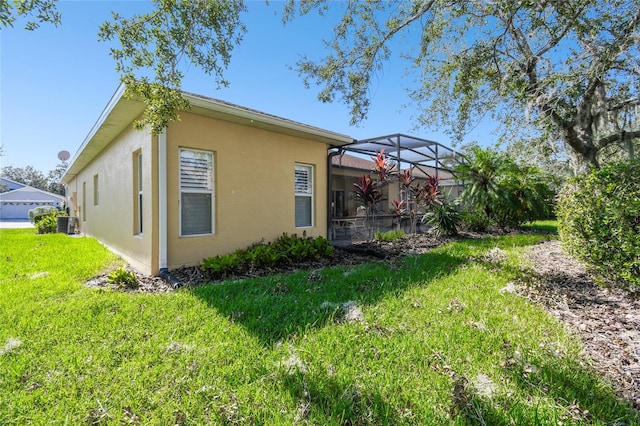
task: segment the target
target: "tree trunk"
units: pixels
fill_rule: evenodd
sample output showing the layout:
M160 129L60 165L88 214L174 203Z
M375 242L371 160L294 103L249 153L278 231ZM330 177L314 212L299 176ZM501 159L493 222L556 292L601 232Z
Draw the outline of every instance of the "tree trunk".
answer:
M594 169L599 169L599 164L597 160L597 149L593 148L595 149L590 150L585 153L579 153L572 149L568 150L570 157L570 167L573 175L578 176L583 175L588 173Z
M571 166L575 175L580 175L588 173L593 168L600 169L597 157L599 149L594 143L591 129L582 129L574 124L569 124L564 130L564 141L571 148L568 150L571 154Z

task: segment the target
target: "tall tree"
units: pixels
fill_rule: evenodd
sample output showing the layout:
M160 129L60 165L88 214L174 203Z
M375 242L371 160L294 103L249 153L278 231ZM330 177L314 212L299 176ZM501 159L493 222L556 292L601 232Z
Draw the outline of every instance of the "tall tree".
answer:
M561 139L579 160L581 170L599 166L598 153L606 147L616 144L629 148L640 135L640 11L640 0L492 0L432 0L397 2L363 2L354 0L341 4L343 16L334 27L335 39L326 44L333 52L318 61L305 57L296 64L307 85L312 81L322 86L318 99L328 102L338 97L351 106L352 123L359 122L366 117L370 104L370 87L372 79L392 56L392 49L406 49L395 54L411 60L421 76L416 86L408 87L412 98L425 108L419 120L423 123L445 123L458 138L489 113L505 124L505 132L517 131L526 123L534 125L545 139ZM289 0L285 13L285 22L316 10L323 14L332 4L327 0ZM393 40L406 36L402 43Z
M152 0L152 10L148 13L134 15L127 18L113 11L111 21L104 22L99 29L99 40L120 45L110 50L122 82L126 84L125 96L142 100L146 106L143 119L135 122L137 129L148 126L153 134L159 134L169 122L177 119L176 110L189 108L189 104L180 91L183 75L181 71L182 66L190 63L212 76L219 87L228 85L222 74L230 62L232 49L241 41L246 29L240 21L240 14L247 9L242 0ZM0 0L0 27L12 26L19 18L26 19L25 29L33 30L43 23L60 24L62 18L57 9L57 0L42 0L16 1Z
M57 164L55 168L49 172L47 176L48 186L47 191L51 192L56 194L65 195L65 191L64 186L61 182L63 176L69 164L65 161L61 161L61 162Z

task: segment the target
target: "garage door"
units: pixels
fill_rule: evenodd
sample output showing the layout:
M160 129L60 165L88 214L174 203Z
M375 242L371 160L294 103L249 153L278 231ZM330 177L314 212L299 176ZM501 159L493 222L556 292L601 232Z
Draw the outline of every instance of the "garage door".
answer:
M16 203L6 204L2 203L0 206L0 219L28 219L28 211L37 206L32 206L21 204Z

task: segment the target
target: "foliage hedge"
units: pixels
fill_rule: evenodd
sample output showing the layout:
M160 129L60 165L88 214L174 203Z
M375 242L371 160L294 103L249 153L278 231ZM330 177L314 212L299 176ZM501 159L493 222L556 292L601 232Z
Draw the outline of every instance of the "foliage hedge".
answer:
M559 224L558 232L564 247L573 255L584 262L605 279L622 286L640 288L640 161L636 160L609 165L588 175L576 178L568 182L558 196L557 213Z
M330 242L324 237L310 238L304 238L284 233L272 243L261 242L254 244L246 249L225 255L205 258L201 265L201 270L207 273L213 278L221 278L243 269L255 269L270 270L280 265L318 259L322 257L331 258L334 252Z

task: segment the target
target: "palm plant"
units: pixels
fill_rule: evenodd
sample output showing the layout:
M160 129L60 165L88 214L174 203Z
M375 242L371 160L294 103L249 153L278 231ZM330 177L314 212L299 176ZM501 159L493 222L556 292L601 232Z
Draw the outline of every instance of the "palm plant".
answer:
M445 236L454 236L458 234L457 226L461 219L461 215L455 203L450 201L446 198L443 198L440 203L437 203L432 206L431 210L426 213L422 220L431 226L431 230L436 237Z
M513 163L508 157L493 150L489 149L483 149L479 147L472 147L471 153L466 162L459 164L454 170L457 178L465 182L465 188L461 195L461 199L472 207L483 211L489 217L493 217L494 208L496 203L506 201L505 189L500 186L500 177Z
M455 170L457 177L465 182L465 188L460 198L468 204L467 209L473 211L481 211L490 220L502 227L513 227L529 221L548 217L551 213L551 203L553 199L553 192L540 168L528 165L524 166L519 165L507 155L488 149L473 147L472 153L467 162L457 166Z
M535 220L548 218L552 213L552 206L554 195L543 173L539 167L528 165L522 166L513 164L500 179L500 185L509 196L508 202L502 204L495 212L498 222L506 226L515 226Z

